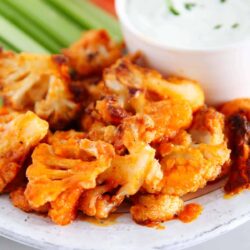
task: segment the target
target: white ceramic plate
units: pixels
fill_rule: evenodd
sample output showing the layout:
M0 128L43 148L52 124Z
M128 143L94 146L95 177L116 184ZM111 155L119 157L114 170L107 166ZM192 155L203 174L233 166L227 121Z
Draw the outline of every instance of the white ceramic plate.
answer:
M184 224L177 220L166 223L166 229L162 230L158 230L137 225L131 219L129 214L125 214L118 218L117 223L111 226L106 227L102 227L79 220L69 226L61 227L52 224L49 219L36 215L23 213L11 205L7 196L0 197L0 234L5 237L18 242L37 248L49 250L53 249L67 250L71 249L78 250L118 250L128 250L142 249L147 250L151 249L158 250L173 250L186 248L202 242L226 232L244 223L250 219L250 192L245 192L231 199L224 199L223 191L220 189L195 199L191 202L197 202L203 205L204 210L201 216L195 221L189 224Z

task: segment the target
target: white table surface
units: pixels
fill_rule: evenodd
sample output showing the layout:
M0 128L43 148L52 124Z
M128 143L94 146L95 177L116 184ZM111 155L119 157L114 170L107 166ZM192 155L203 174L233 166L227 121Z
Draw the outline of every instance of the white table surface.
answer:
M191 248L186 249L188 250L223 250L221 249L230 250L249 250L250 248L250 222L247 223L230 232L219 237ZM0 237L0 250L34 250L34 248L28 247Z

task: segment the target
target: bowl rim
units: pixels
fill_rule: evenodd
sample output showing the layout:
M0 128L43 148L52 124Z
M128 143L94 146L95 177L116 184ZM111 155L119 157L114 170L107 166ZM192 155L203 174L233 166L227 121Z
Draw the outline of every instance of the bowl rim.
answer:
M129 19L129 17L125 9L127 4L128 0L115 0L115 9L118 17L121 24L125 26L133 35L147 44L152 46L152 45L161 49L177 52L196 53L206 53L223 52L231 50L232 51L237 48L239 48L243 46L248 45L250 46L250 38L229 44L224 45L220 45L212 47L204 48L196 48L180 47L167 45L150 38L150 37L145 35L137 29L136 28Z

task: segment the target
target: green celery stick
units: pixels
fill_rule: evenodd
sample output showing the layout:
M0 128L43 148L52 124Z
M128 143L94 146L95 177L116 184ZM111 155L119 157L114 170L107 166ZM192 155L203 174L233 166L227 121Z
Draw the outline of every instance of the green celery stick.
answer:
M25 15L28 20L34 23L49 36L58 42L62 47L66 47L74 41L80 37L82 30L73 23L73 22L56 10L52 8L45 2L41 0L27 0L23 1L19 0L4 0L11 6L24 15Z
M18 52L18 49L17 49L11 44L7 42L4 38L0 37L0 49L1 47L4 48L6 50L10 50L16 52Z
M104 28L108 30L112 36L117 40L122 40L122 36L120 31L118 22L115 19L99 8L85 0L80 0L83 2L71 0L47 0L47 2L59 9L65 14L77 23L83 27L89 29L95 29Z
M47 35L41 30L32 22L26 19L27 18L18 11L11 7L13 6L8 5L8 2L4 1L0 1L0 14L8 19L25 32L31 37L33 38L41 44L51 52L54 53L58 53L60 50L60 44L55 41L49 36Z
M19 51L23 51L41 53L49 53L49 51L41 45L31 38L21 30L5 18L2 16L0 16L0 36L6 40L9 44L13 44L18 50Z
M72 0L72 2L74 2L79 5L79 7L87 13L91 13L92 18L90 20L96 19L103 29L104 28L105 28L111 32L118 40L122 40L122 35L121 31L120 26L117 20L111 15L92 3L88 0Z

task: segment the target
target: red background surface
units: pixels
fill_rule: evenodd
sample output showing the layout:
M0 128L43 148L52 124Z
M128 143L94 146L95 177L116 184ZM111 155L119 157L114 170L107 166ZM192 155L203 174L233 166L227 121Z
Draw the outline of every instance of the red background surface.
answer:
M116 0L90 0L94 3L100 7L104 9L110 13L114 15L115 15L114 2Z

